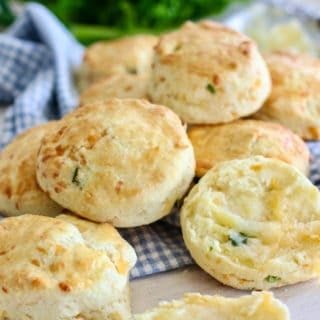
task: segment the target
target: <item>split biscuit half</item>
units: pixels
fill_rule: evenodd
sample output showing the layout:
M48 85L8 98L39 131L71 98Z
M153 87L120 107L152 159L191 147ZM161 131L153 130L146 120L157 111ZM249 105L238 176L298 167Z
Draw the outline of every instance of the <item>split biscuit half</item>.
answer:
M82 65L81 65L77 75L77 81L80 91L86 88L91 84L107 76L114 74L127 74L139 74L148 73L150 70L154 53L154 47L159 39L155 36L151 35L142 35L129 36L110 41L98 41L87 48L84 54Z
M181 212L181 223L184 241L192 256L200 267L221 282L232 287L242 289L269 289L308 280L317 276L320 256L320 194L318 189L300 172L294 167L276 159L270 159L259 156L245 159L226 161L216 165L205 174L197 185L193 188L184 202Z

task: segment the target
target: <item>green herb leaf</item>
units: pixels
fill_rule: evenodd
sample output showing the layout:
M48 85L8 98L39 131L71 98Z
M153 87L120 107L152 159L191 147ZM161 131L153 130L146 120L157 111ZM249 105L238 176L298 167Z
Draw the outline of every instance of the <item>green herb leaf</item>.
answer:
M80 181L78 179L79 167L76 167L74 171L72 179L72 183L73 183L78 186L80 186Z
M210 93L214 94L216 91L215 87L210 83L208 83L206 87L206 88Z
M251 237L242 232L236 233L238 232L233 232L233 233L229 235L229 240L233 246L239 246L243 244L247 244L248 238L250 238Z
M280 280L281 280L281 278L276 276L270 275L268 275L264 280L270 283L274 283Z
M174 206L178 208L182 208L181 207L183 203L183 199L184 200L182 197L181 199L177 199L175 202Z
M5 26L11 24L14 20L15 17L11 8L11 4L6 0L0 0L0 24L1 26Z
M61 19L81 41L87 44L103 39L112 39L135 34L150 33L162 34L178 27L187 20L199 21L202 18L211 16L220 13L237 0L194 0L189 1L177 0L145 0L141 1L129 0L114 1L82 0L38 0L37 2L43 3ZM0 2L11 2L10 0L0 0ZM249 2L249 0L238 0L244 2ZM0 8L0 24L1 22L1 6Z
M128 67L127 69L128 73L133 74L137 74L138 73L136 68L132 67Z
M209 246L209 251L211 252L213 250L213 246Z

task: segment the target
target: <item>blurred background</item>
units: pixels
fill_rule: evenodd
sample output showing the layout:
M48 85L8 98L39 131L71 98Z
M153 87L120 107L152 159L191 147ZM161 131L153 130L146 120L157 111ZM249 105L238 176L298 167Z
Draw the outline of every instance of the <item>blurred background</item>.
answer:
M187 20L196 20L208 17L220 20L238 11L244 12L252 5L265 6L256 10L249 9L251 17L241 17L241 21L246 21L246 26L240 26L232 21L230 26L247 34L255 40L262 50L269 49L277 49L294 47L300 51L320 55L320 39L319 35L320 17L320 0L191 0L187 1L181 0L121 0L117 1L109 0L102 1L96 0L42 0L34 2L40 2L49 8L67 27L82 44L87 45L99 40L110 40L126 35L131 35L139 33L148 33L159 34L177 27ZM28 1L0 0L0 30L4 29L14 21L15 17ZM299 20L289 20L283 17L283 12L299 18ZM269 8L281 9L281 13L269 10ZM312 42L310 36L317 40Z
M124 0L114 1L108 0L104 1L94 0L89 1L85 0L44 0L36 1L45 5L58 16L77 38L81 42L86 45L100 39L111 39L119 37L125 34L145 33L148 32L157 34L169 30L178 26L186 20L190 19L194 20L223 13L231 4L248 2L250 0L191 0L187 1L183 0ZM4 0L0 0L0 26L4 27L9 24L14 20L15 14L23 2Z

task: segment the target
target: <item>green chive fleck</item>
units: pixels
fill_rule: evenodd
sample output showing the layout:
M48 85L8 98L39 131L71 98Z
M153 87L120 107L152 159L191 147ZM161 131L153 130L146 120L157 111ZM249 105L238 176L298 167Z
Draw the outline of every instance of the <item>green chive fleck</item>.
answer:
M250 238L251 237L242 232L236 233L238 232L235 232L230 235L229 236L229 240L233 246L239 246L243 244L247 244L248 238Z
M174 51L177 51L181 49L182 47L182 45L183 44L179 43L175 46Z
M264 280L270 283L274 283L280 280L281 280L281 278L276 276L270 275L268 275Z
M174 206L178 208L182 208L181 207L183 203L183 199L177 199L175 202Z
M137 74L138 73L136 68L132 67L128 67L127 70L129 74Z
M73 183L78 186L80 185L80 181L78 179L79 167L76 167L74 171L72 179L72 183Z
M206 87L206 88L210 93L214 94L216 91L215 87L210 83L208 83Z
M213 249L213 246L210 246L209 249L210 253Z

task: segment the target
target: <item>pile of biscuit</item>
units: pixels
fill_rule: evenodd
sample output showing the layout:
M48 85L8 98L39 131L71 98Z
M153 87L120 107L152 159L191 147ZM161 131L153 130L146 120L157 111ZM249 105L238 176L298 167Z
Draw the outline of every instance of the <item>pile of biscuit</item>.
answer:
M79 107L61 119L29 129L14 140L0 153L0 212L9 217L0 221L0 320L30 319L83 319L107 319L114 320L131 319L128 276L136 261L136 255L132 247L120 236L115 227L134 227L149 224L169 215L178 200L184 198L180 213L182 231L185 244L198 265L220 282L235 288L249 290L264 290L311 279L319 274L320 250L320 192L308 179L310 153L303 139L320 139L320 62L314 58L286 52L260 53L255 43L244 35L214 22L205 21L195 24L187 21L180 29L160 36L134 36L106 43L101 41L88 48L78 75L78 82L81 93ZM161 304L156 308L135 316L135 319L232 319L269 319L280 320L290 318L286 307L265 290L237 299L186 294L181 300ZM194 177L202 178L195 184Z

